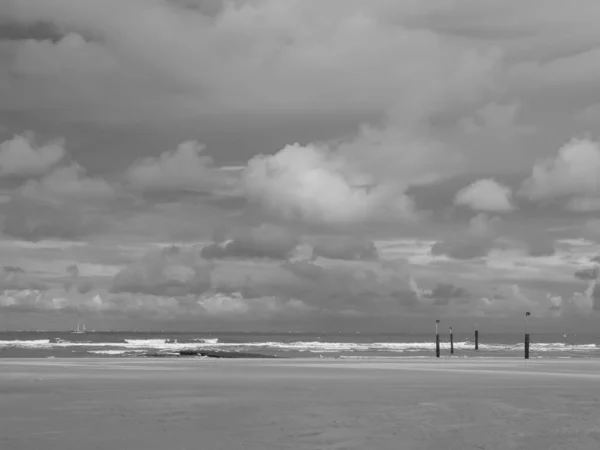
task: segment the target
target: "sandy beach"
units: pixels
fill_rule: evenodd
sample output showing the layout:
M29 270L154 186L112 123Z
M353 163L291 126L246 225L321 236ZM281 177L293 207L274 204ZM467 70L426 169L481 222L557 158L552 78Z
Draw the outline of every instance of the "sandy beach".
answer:
M396 359L318 360L220 360L182 359L55 359L0 359L0 449L37 449L222 450L315 449L582 449L597 450L600 446L600 361L587 360L550 360L484 359L400 360Z

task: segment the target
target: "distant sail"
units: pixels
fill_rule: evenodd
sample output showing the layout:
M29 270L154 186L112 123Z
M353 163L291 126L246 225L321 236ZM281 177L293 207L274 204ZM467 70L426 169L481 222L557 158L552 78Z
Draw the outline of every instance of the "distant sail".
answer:
M82 334L86 333L85 323L83 326L78 322L76 330L74 330L70 333L75 334Z

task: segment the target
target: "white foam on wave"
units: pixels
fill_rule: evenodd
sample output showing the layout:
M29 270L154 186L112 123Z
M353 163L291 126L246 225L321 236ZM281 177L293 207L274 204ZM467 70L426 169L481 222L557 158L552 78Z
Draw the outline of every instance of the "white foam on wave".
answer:
M0 341L0 348L10 347L29 348L38 348L50 345L50 339L40 339L38 340L20 340Z
M530 346L532 350L543 351L596 351L600 350L600 348L595 344L581 344L579 345L563 343L531 343Z
M68 341L61 339L50 340L48 339L42 339L38 340L0 340L0 348L13 348L42 349L65 348L102 348L145 349L151 349L168 350L176 352L183 349L194 348L204 348L208 346L214 346L219 341L216 339L208 339L204 342L180 343L175 339L125 339L124 342L101 342L79 341Z
M194 342L209 344L217 344L218 342L218 338L204 338L202 339L193 339Z
M126 339L124 340L127 344L139 346L152 347L164 345L170 345L179 344L183 345L206 344L218 344L218 338L197 338L192 340L193 344L191 343L179 343L177 339Z
M161 346L166 344L170 345L178 343L176 339L168 340L170 339L124 339L125 343L129 345L137 346L142 347L152 347Z
M125 354L138 353L145 352L145 350L131 350L127 349L129 350L89 350L88 353L101 355L105 355L116 356Z

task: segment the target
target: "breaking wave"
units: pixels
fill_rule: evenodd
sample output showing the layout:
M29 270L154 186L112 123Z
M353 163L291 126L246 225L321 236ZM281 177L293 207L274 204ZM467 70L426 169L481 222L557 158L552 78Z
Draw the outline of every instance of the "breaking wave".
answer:
M262 342L249 342L243 343L221 342L217 339L193 339L180 342L176 339L125 339L120 342L71 341L58 338L53 339L19 340L0 340L0 349L11 348L34 349L60 349L71 348L88 349L89 353L101 355L114 355L142 353L148 350L171 352L177 352L181 350L208 349L235 351L242 351L248 349L259 349L263 351L288 351L314 353L345 353L349 352L404 353L432 352L435 348L435 342L377 342L373 343L305 341L285 342L274 341ZM597 353L600 349L596 344L585 344L577 345L560 342L553 343L532 343L530 348L532 352L552 353ZM508 345L491 343L479 345L480 354L500 352L507 353L523 351L523 344ZM473 343L468 341L454 343L455 352L465 352L473 350ZM442 349L449 350L449 343L442 343Z

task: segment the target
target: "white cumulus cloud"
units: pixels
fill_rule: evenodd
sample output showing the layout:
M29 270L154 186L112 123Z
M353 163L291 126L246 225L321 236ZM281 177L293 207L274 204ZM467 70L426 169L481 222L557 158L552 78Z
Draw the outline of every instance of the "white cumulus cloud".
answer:
M560 198L570 198L568 205L573 210L594 210L600 207L600 152L600 143L587 139L573 139L562 147L555 158L547 159L538 162L534 167L530 177L523 182L519 193L533 201L542 201Z
M270 212L289 220L298 220L314 224L334 224L341 225L385 218L410 218L413 214L413 205L411 199L404 194L400 186L390 183L372 185L370 179L355 169L346 159L327 148L313 145L303 146L295 144L287 146L275 155L259 155L250 160L243 174L242 182L249 199L257 202Z
M463 205L479 211L494 212L504 212L511 211L515 208L512 203L512 191L509 187L499 183L491 179L482 179L473 183L461 190L457 193L454 201L456 205Z
M33 133L29 132L22 135L16 135L11 139L0 143L0 176L16 175L17 176L34 176L44 174L64 158L65 154L64 144L64 140L58 140L50 141L42 145L37 145Z
M193 191L198 192L211 191L233 185L234 181L233 177L225 171L221 171L215 166L212 157L202 154L206 146L194 141L187 141L180 144L175 150L162 153L158 158L151 157L142 159L134 163L128 171L127 176L128 180L134 188L146 191Z

